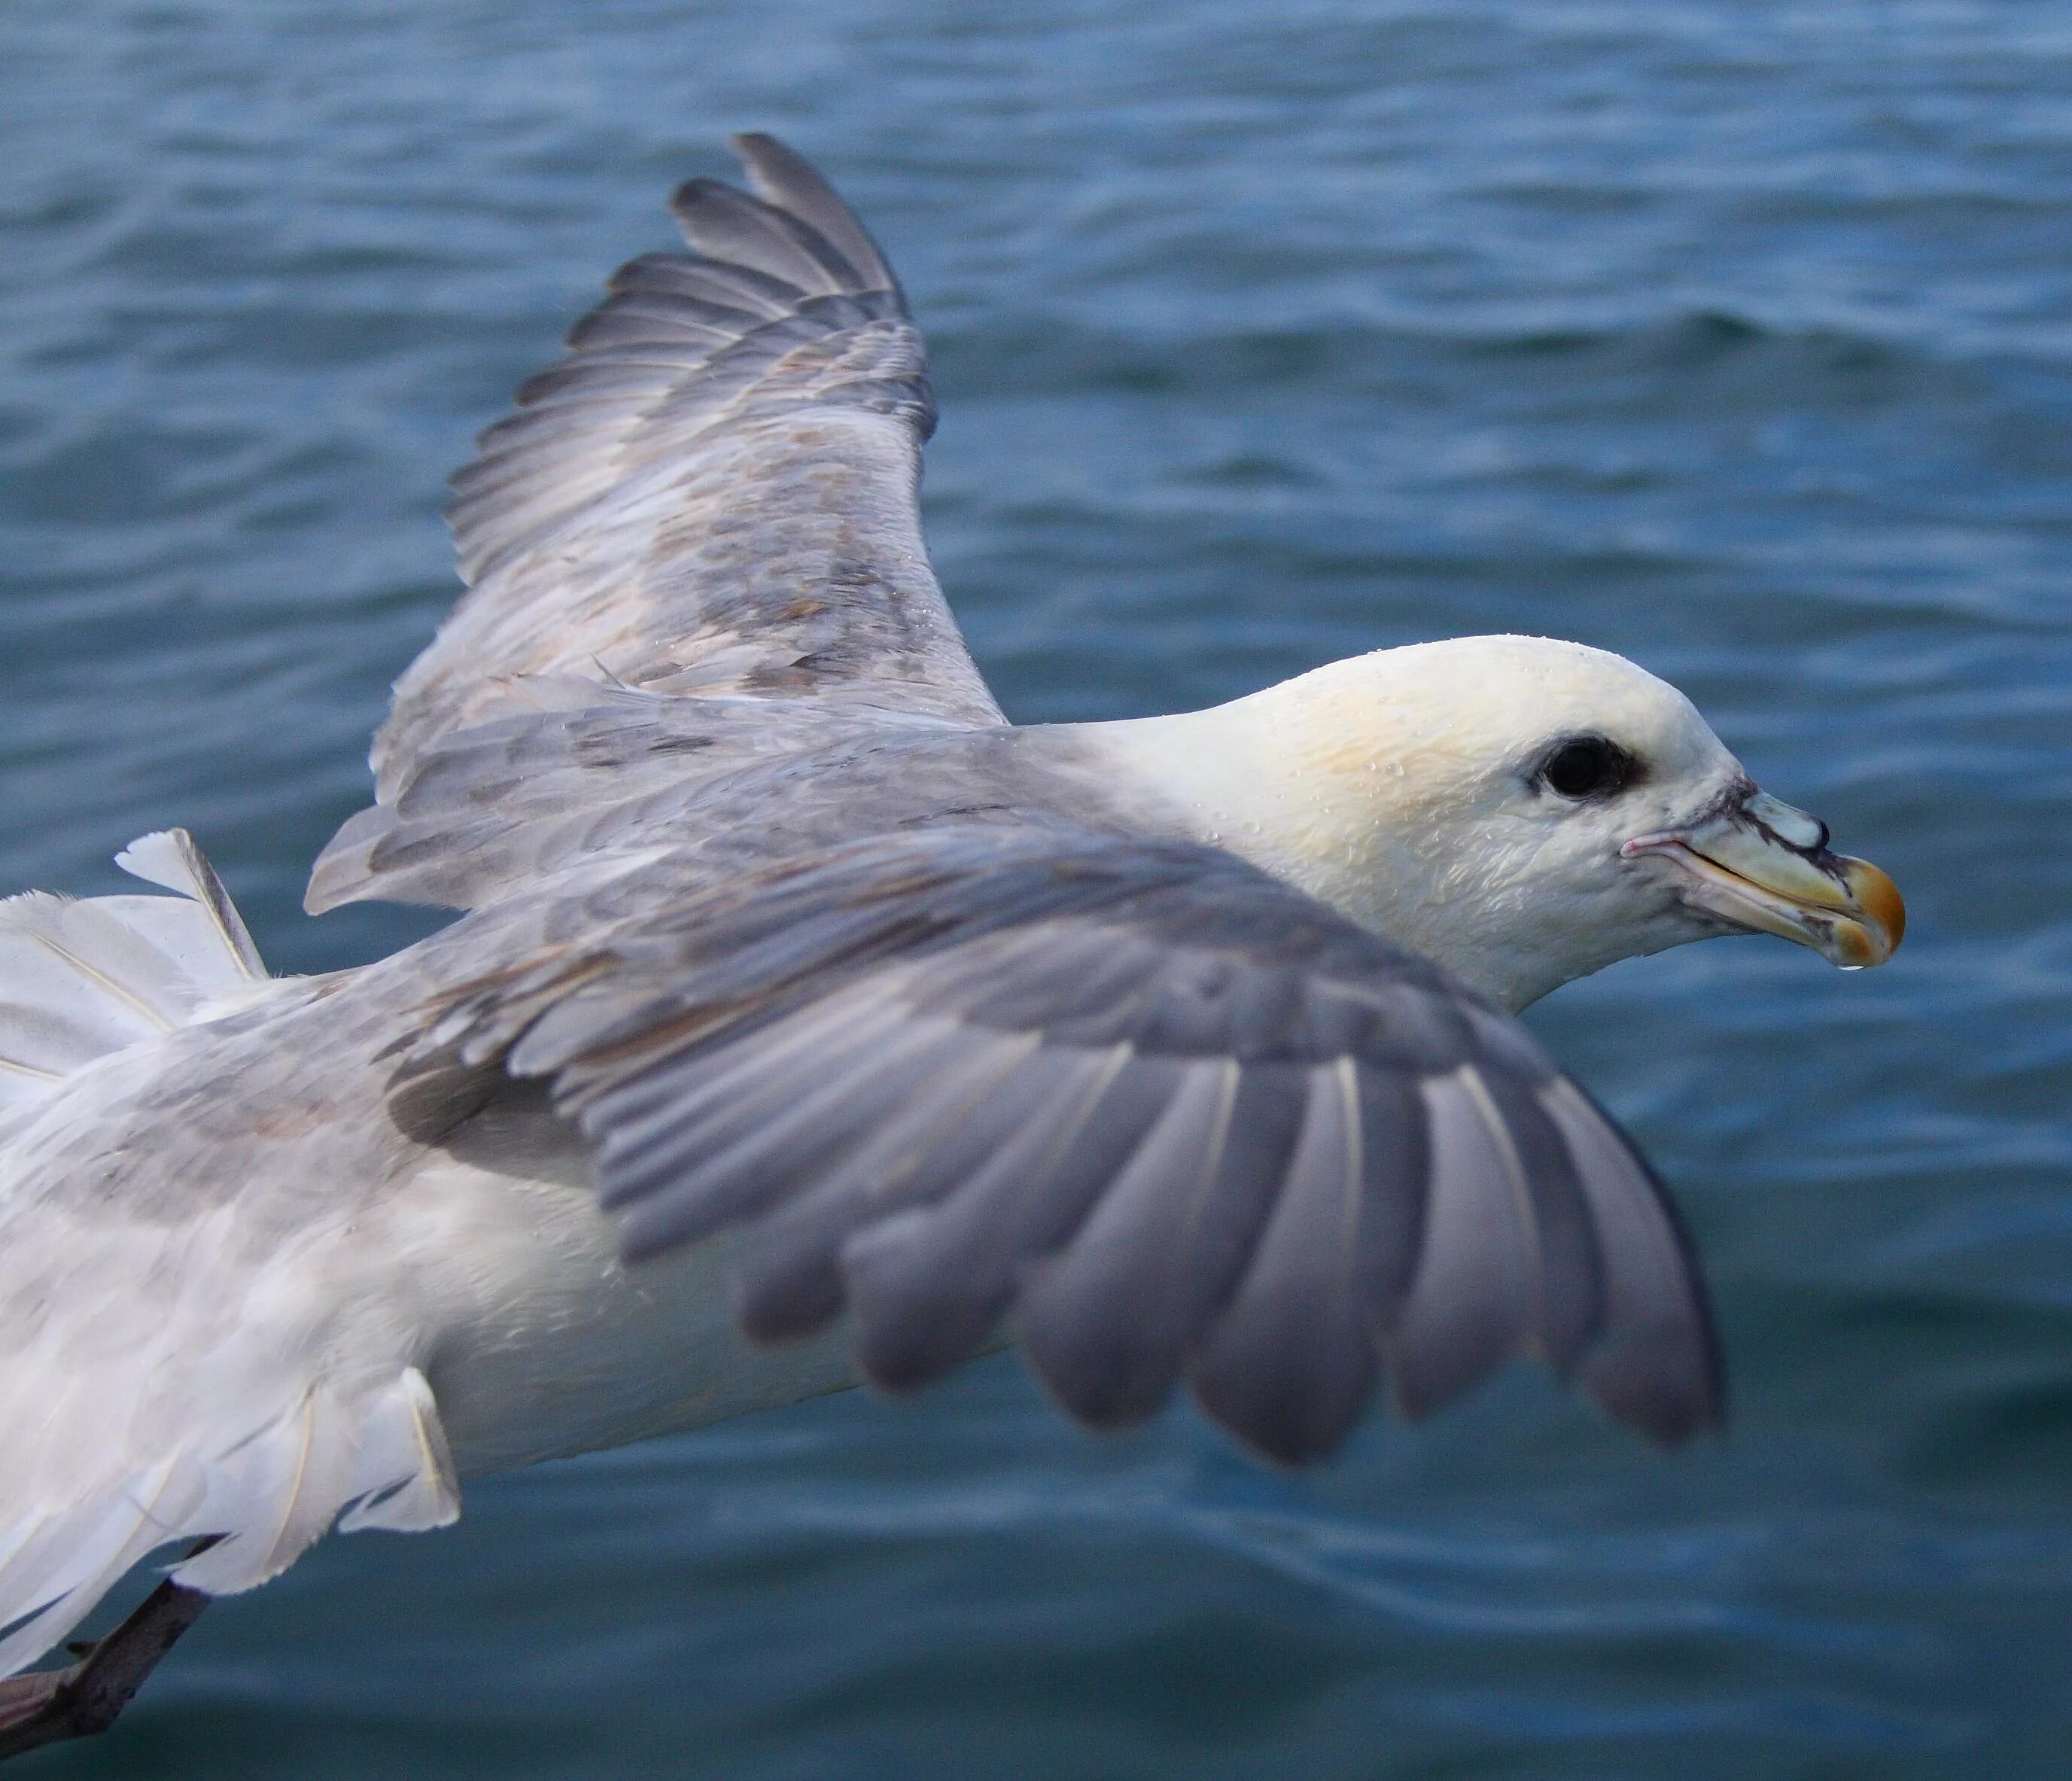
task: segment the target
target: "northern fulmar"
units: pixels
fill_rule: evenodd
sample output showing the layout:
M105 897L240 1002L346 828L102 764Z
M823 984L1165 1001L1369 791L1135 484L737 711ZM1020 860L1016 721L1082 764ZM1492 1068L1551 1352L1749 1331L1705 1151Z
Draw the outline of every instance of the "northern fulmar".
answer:
M964 648L922 545L916 487L934 413L923 346L893 273L857 220L795 153L755 134L737 139L754 194L693 179L671 204L693 251L636 257L455 479L450 516L467 593L403 677L372 751L376 795L316 862L308 908L382 898L466 911L431 937L362 969L274 978L191 839L175 829L134 843L121 863L176 896L12 899L0 927L0 1675L37 1660L139 1561L178 1540L191 1554L130 1627L76 1668L4 1684L14 1745L93 1728L86 1694L119 1695L204 1598L271 1578L330 1528L425 1529L455 1519L464 1476L637 1440L866 1380L902 1392L1011 1340L1065 1413L1096 1429L1142 1421L1179 1384L1246 1448L1293 1465L1337 1448L1380 1380L1408 1417L1445 1405L1515 1355L1536 1356L1620 1421L1673 1442L1719 1417L1720 1368L1699 1274L1664 1193L1627 1140L1511 1017L1554 987L1629 956L1759 928L1857 967L1889 955L1904 916L1888 878L1830 849L1823 823L1761 792L1684 696L1622 658L1569 643L1510 635L1441 641L1346 660L1211 710L1129 722L1010 726Z

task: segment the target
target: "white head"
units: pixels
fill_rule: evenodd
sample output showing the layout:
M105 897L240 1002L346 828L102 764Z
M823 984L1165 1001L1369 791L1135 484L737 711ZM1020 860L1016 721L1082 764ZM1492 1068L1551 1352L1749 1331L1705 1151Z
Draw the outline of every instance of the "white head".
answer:
M1502 635L1411 646L1338 662L1209 712L1094 727L1120 764L1182 804L1191 829L1436 960L1501 1005L1513 1009L1614 961L1721 933L1760 928L1802 941L1845 965L1881 963L1897 944L1904 916L1897 891L1876 868L1828 853L1825 825L1761 793L1682 693L1621 657L1567 642Z

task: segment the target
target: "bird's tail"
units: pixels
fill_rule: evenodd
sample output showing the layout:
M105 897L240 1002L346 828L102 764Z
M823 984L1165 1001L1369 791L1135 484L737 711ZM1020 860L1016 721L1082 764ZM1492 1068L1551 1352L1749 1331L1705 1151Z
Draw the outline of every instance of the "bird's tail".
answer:
M266 981L268 974L247 929L217 875L186 830L172 829L142 837L117 856L117 863L133 875L181 894L176 898L129 895L81 901L35 891L0 901L0 1110L40 1102L82 1066L199 1018L212 1005Z
M85 1069L190 1025L233 1009L272 981L224 886L190 837L178 829L141 838L117 858L129 873L179 894L73 900L35 892L0 901L0 1676L28 1665L64 1639L130 1569L157 1549L199 1536L220 1536L176 1569L181 1582L213 1594L249 1589L281 1571L331 1525L418 1529L454 1520L458 1492L429 1384L413 1366L362 1368L352 1380L310 1376L252 1330L267 1326L264 1304L225 1302L221 1277L207 1264L238 1235L210 1221L162 1228L123 1204L93 1205L90 1182L53 1197L47 1173L23 1165L67 1117L67 1085L90 1097Z

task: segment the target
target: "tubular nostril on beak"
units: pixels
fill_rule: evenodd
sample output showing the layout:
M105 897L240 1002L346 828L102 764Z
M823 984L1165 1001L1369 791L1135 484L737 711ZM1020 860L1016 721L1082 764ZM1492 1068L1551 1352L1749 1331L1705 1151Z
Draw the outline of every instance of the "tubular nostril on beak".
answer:
M1747 815L1787 845L1807 853L1827 849L1831 834L1825 821L1759 791L1747 799L1742 807Z

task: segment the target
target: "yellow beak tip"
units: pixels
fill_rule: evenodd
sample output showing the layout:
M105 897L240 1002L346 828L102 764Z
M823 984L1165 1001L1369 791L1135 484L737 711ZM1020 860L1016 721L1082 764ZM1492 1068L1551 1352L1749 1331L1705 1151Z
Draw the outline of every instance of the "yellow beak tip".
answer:
M1903 898L1891 878L1879 868L1862 859L1844 856L1841 860L1850 894L1875 928L1875 932L1865 932L1875 956L1865 958L1864 964L1881 964L1900 947L1906 932L1906 912Z

